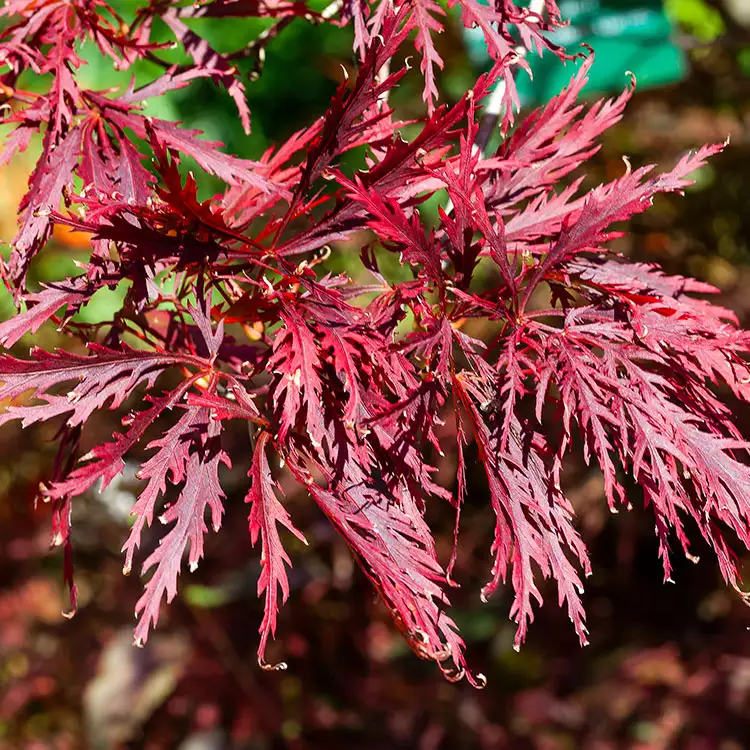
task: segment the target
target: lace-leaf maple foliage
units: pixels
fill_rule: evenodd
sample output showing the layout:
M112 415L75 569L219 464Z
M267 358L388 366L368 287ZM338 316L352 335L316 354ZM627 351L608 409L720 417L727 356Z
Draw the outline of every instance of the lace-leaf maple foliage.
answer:
M436 661L449 678L483 683L465 664L464 645L447 607L453 562L440 561L424 512L429 502L451 504L459 514L466 492L466 447L473 441L484 469L495 526L486 599L503 583L515 592L511 612L519 647L542 599L538 580L551 576L582 644L587 638L581 585L591 566L559 477L567 455L578 449L601 467L611 510L627 506L625 475L638 482L653 516L666 580L674 542L688 555L690 528L714 548L724 579L738 589L738 563L731 545L750 546L750 470L747 444L733 420L729 399L749 400L748 338L730 312L697 297L717 290L691 279L665 276L656 266L626 262L607 249L619 223L647 209L656 193L679 192L690 183L689 175L725 145L704 146L661 175L644 166L588 191L571 175L598 149L597 138L620 119L633 87L610 101L578 103L593 58L586 59L565 91L514 125L514 73L526 63L515 45L567 57L550 40L561 21L553 0L538 15L507 0L449 0L467 26L480 26L495 64L455 104L440 103L437 71L443 66L435 36L445 22L444 7L430 0L347 1L321 12L284 0L143 3L128 24L101 0L10 0L0 12L4 122L11 127L1 158L5 164L41 134L41 152L18 212L18 231L1 269L19 312L0 326L0 342L9 348L50 321L68 338L71 350L0 356L1 422L58 423L59 452L53 474L39 492L53 505L54 543L65 548L65 575L75 607L70 531L73 498L108 485L123 469L129 450L156 429L137 477L143 482L124 552L126 573L139 557L142 531L158 516L166 526L161 542L140 564L147 583L137 606L136 642L145 642L164 601L174 598L183 565L198 566L208 528L218 533L225 505L220 472L231 462L221 438L228 420L245 420L254 439L247 494L250 542L261 545L258 593L265 601L258 656L263 666L267 640L275 635L278 608L289 595L287 543L297 531L270 467L282 462L343 537L418 656ZM228 90L246 130L252 121L237 60L261 61L264 44L297 19L353 25L356 74L339 86L325 115L252 162L225 153L200 133L144 114L145 102L207 77ZM90 236L90 250L77 275L31 289L26 275L57 224ZM143 86L103 92L81 88L79 49L85 39L122 71L144 58L161 64L163 73ZM190 26L194 18L271 18L266 32L232 54L219 54ZM401 84L410 46L420 55L427 113L407 131L388 105L388 94ZM127 406L121 431L83 456L77 449L92 413ZM126 281L126 299L111 321L92 326L75 317L99 291ZM483 110L492 91L502 91L501 143L491 154L474 147ZM226 183L225 193L201 202L195 178L178 170L183 154ZM160 18L186 52L184 65L169 65L151 34ZM436 483L434 458L446 451L459 456L455 492ZM327 268L327 249L340 241L348 253L362 283ZM437 226L427 226L419 206L437 192L445 197ZM408 274L394 280L381 270L383 252L397 255ZM24 74L49 74L46 94L23 90ZM352 148L366 151L366 166L354 170L343 157Z

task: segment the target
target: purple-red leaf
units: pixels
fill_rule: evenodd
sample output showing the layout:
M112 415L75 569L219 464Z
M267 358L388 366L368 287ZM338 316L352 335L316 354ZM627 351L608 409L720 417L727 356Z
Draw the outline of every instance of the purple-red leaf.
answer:
M250 504L249 529L252 544L256 545L259 538L261 542L261 571L258 582L258 596L265 594L264 616L259 631L261 636L258 651L258 663L265 669L286 669L286 663L271 665L265 662L265 650L269 635L275 637L280 591L282 605L289 597L289 583L285 567L292 565L280 539L278 525L282 526L307 545L304 535L293 526L290 516L279 500L276 493L278 486L271 474L266 453L269 433L262 431L257 441L250 471L251 486L245 501Z
M223 493L219 479L220 464L231 466L230 460L219 444L221 425L209 419L208 411L199 407L188 410L178 424L179 429L174 429L162 440L151 443L160 450L140 473L143 478L149 478L149 485L140 498L134 512L138 512L150 522L157 494L164 492L168 471L173 485L183 485L179 495L175 501L169 504L159 518L163 524L172 526L143 564L143 575L154 569L135 608L138 623L135 629L135 643L140 645L146 642L150 628L158 621L161 602L164 596L169 603L177 593L177 580L185 551L188 547L188 565L191 572L197 568L199 560L203 557L203 539L207 529L205 518L206 510L210 511L212 530L219 532L223 513ZM136 531L135 525L126 548L128 554L127 570L142 523Z

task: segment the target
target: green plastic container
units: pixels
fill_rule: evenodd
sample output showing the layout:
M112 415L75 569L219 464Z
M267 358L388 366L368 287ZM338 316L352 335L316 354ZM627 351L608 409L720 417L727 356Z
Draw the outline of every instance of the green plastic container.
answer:
M553 39L572 53L578 51L582 42L590 45L596 53L596 60L591 70L587 94L618 92L627 84L627 70L635 74L639 89L662 86L682 80L687 75L687 62L683 51L672 42L672 26L660 0L563 0L558 3L562 18L569 20L571 25L554 32ZM579 63L573 61L563 65L556 56L547 53L542 57L533 54L528 57L533 76L533 82L523 70L518 73L517 84L522 106L532 106L546 101L560 91L569 81ZM469 56L478 68L487 69L490 63L481 30L474 29L465 31Z

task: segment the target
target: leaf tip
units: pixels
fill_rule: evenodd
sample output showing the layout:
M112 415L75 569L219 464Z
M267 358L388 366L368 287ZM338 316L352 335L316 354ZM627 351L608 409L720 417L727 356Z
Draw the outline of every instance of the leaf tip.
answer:
M288 664L282 661L277 663L268 663L264 661L262 657L258 656L258 662L259 666L265 671L284 671L288 669Z

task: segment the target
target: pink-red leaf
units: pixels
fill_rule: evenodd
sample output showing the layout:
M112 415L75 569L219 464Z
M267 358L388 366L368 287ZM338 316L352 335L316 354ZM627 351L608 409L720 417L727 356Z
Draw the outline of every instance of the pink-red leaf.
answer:
M264 616L259 631L261 637L258 652L258 663L265 669L286 669L284 662L270 666L265 660L265 651L269 635L275 637L280 591L282 605L289 597L289 584L286 569L291 563L279 536L279 524L307 545L304 535L293 526L290 516L279 500L276 493L278 486L271 474L266 453L269 433L262 431L257 441L250 471L251 486L245 501L250 504L249 529L252 544L256 545L259 538L261 542L261 571L258 582L258 596L265 594Z

